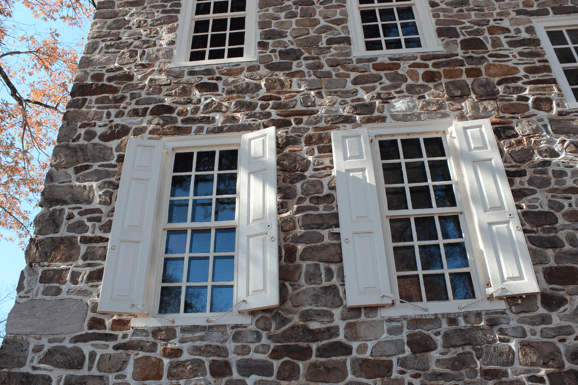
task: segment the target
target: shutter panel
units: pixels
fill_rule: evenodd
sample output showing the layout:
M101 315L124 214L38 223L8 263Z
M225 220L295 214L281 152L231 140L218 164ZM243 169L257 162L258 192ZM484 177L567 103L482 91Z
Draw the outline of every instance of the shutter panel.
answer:
M374 169L368 133L366 129L354 129L356 130L332 131L333 156L336 173L336 181L343 261L345 274L347 303L348 307L361 306L381 306L392 303L391 299L383 295L392 296L387 266L387 262Z
M500 288L505 288L494 294L497 298L538 292L539 290L531 260L500 154L489 119L454 123L459 151L459 159L466 183L468 201L473 212L479 242L484 254L492 286L485 291L489 294Z
M275 126L266 129L246 134L242 136L240 163L239 222L239 249L237 265L236 296L236 301L247 300L238 306L238 311L247 311L274 307L279 305L279 281L277 206L276 196L277 184L276 159L276 135Z
M129 140L124 163L107 256L98 310L102 312L118 312L141 313L140 309L134 306L144 307L143 303L148 265L150 259L154 218L156 207L163 153L163 141L144 140L133 138Z

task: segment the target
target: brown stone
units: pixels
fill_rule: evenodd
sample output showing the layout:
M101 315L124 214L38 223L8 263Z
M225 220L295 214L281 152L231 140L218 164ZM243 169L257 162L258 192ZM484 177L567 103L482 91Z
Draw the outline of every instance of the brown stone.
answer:
M529 111L530 107L527 103L505 103L501 105L501 111L506 114L521 114Z
M236 362L237 371L241 376L245 377L249 377L253 375L265 377L272 377L274 373L274 367L273 362L265 360L247 358L245 359L241 359Z
M287 344L285 345L274 345L271 351L268 356L270 359L280 360L284 358L289 358L300 361L304 361L309 360L312 356L312 349L309 345L299 344Z
M209 360L209 371L211 376L215 378L224 378L231 377L233 374L232 368L230 362L227 360Z
M57 262L62 263L77 261L80 253L80 247L78 243L77 237L69 236L65 237L33 238L31 238L25 253L27 263L40 263L44 262L51 263Z
M519 345L518 354L520 365L524 366L548 368L558 368L556 369L564 368L564 362L560 350L555 343L539 341L521 341Z
M315 354L315 358L328 358L344 356L349 356L353 353L353 349L351 345L341 341L334 341L330 342L324 343L316 347Z
M162 347L161 348L161 356L167 358L178 358L182 356L183 352L181 348L169 346L164 346Z
M123 353L108 353L100 355L97 365L97 371L104 373L114 373L122 371L126 369L130 360L130 355Z
M471 93L468 82L464 80L454 80L452 81L444 82L444 87L448 97L456 97L454 98L469 96Z
M86 357L82 349L78 347L53 346L46 351L38 360L39 364L49 365L57 368L66 369L83 369Z
M421 331L416 332L407 334L407 344L413 354L423 353L433 351L437 349L437 344L431 335Z
M281 381L294 381L299 380L300 374L300 366L295 362L288 360L284 360L279 366L277 372L276 378Z
M291 294L290 299L294 307L304 306L323 307L335 308L342 305L343 301L341 297L341 293L338 286L334 285L329 286L315 287L307 287L300 291Z
M297 325L291 326L279 332L273 332L266 334L269 340L274 343L305 342L317 342L339 337L339 326L332 326L320 328L310 328L304 324L299 324Z
M578 268L574 266L548 266L543 269L544 278L548 284L553 285L567 286L578 285Z
M518 68L503 64L489 63L484 64L484 71L486 76L493 77L502 77L514 75L519 73L520 71Z
M207 374L206 366L204 361L200 359L188 359L190 360L176 361L171 361L168 367L167 374L167 379L172 380L177 380L194 378L199 377L205 377Z
M312 382L320 382L339 383L344 381L348 377L347 360L334 360L331 359L327 360L311 361L306 369L305 376L305 380Z
M345 327L344 331L346 339L352 341L367 341L376 340L382 337L385 332L383 320L374 320L370 321L362 321L348 322Z
M360 378L371 379L386 377L391 377L393 369L393 361L388 359L364 358L351 358L351 374L356 377Z
M0 349L0 369L12 369L23 368L27 363L30 343L28 341L21 339L7 337L3 339Z

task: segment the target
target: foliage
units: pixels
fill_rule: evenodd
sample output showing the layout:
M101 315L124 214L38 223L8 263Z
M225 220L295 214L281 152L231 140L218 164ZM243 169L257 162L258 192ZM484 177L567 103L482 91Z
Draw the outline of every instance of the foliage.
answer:
M69 98L68 89L76 70L77 50L83 44L79 41L77 47L64 44L56 28L49 28L58 25L65 25L69 27L80 27L92 13L91 4L84 0L24 0L19 4L12 0L0 0L0 189L0 227L14 232L23 246L23 241L31 235L31 214L22 204L33 206L38 200L49 161L48 153L55 142L56 134ZM34 24L29 24L29 20L22 20L25 7L30 15Z

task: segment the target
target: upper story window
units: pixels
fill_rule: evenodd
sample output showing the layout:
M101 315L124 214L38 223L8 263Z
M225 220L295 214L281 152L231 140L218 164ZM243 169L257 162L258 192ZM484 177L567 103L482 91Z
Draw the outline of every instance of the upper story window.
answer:
M569 107L578 108L578 24L575 17L570 18L557 18L541 19L535 22L537 32L541 39L544 48L552 66L553 71L557 79L561 89L568 102Z
M350 13L353 26L353 38L354 53L359 55L366 54L392 53L407 52L411 50L422 51L435 50L439 49L437 40L434 31L429 10L423 0L350 0Z
M214 64L252 60L256 59L255 47L256 35L255 22L256 0L195 0L186 2L183 8L178 32L176 54L173 62L173 66L204 64Z

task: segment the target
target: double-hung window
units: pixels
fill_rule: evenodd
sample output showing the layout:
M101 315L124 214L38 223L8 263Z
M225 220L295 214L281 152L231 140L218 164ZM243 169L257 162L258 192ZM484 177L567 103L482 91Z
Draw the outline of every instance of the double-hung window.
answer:
M389 306L383 309L383 315L420 314L427 312L452 312L461 310L503 308L503 301L487 301L486 297L500 298L538 292L537 282L500 155L489 121L470 121L419 127L383 128L334 131L332 135L340 223L348 306Z
M561 89L568 102L569 107L575 108L578 107L578 23L575 17L571 17L561 18L557 18L539 19L535 21L536 29L550 62Z
M176 51L173 62L174 66L205 64L213 64L253 60L257 59L255 48L256 42L256 23L255 19L256 5L255 0L196 0L185 2L183 9L178 31Z
M131 139L128 144L109 245L98 311L130 313L142 315L132 320L133 326L217 323L246 323L252 320L242 312L277 306L279 300L278 283L275 127L242 135L222 135L178 142L155 140Z
M429 10L423 0L349 0L349 7L350 17L352 24L354 53L359 55L370 54L397 53L413 51L423 51L438 49L438 42L435 35Z

